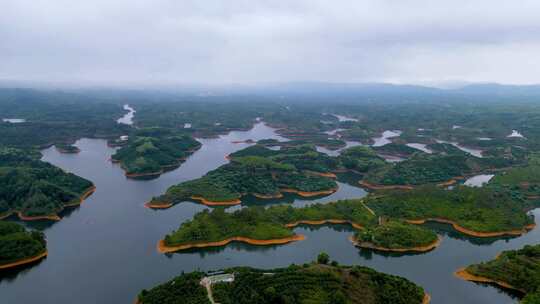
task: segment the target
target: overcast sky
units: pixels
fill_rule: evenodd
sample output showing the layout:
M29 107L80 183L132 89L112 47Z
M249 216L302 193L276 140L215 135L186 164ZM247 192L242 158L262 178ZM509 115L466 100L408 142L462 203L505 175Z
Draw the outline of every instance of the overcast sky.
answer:
M233 83L301 81L427 83L461 81L516 83L540 83L540 1L456 0L423 1L405 0L345 0L337 1L295 0L271 1L249 0L241 1L183 0L102 0L84 1L62 0L0 0L0 80L62 81L110 84L131 83Z

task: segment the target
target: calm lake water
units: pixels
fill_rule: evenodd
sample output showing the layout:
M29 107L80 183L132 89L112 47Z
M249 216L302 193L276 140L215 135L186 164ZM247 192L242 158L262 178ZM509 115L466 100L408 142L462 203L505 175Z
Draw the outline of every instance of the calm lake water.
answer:
M398 137L401 135L402 131L398 130L387 130L382 133L380 137L374 138L373 137L374 142L372 146L375 147L380 147L385 145L391 143L391 138Z
M119 166L107 161L115 149L107 147L105 140L83 139L75 143L82 151L78 154L62 154L52 148L43 151L44 160L89 179L96 183L97 189L79 208L68 211L60 222L24 223L43 230L47 234L49 255L45 260L22 270L4 273L0 280L0 300L1 304L24 303L88 304L101 303L131 303L140 290L167 281L183 271L208 270L243 265L265 268L286 266L292 263L304 263L315 259L319 252L324 251L340 263L364 265L385 272L403 276L421 285L432 295L433 303L517 303L516 299L496 288L463 281L454 277L453 272L460 267L492 258L500 251L540 242L540 231L536 229L522 237L505 240L492 240L465 238L443 225L431 225L444 237L440 247L428 253L419 255L385 255L357 249L346 238L352 234L350 227L342 225L315 227L297 227L294 232L306 235L306 240L282 246L260 247L236 243L222 248L165 255L156 251L157 240L206 207L187 202L166 210L153 211L142 206L153 196L161 194L171 185L198 177L227 162L224 156L249 145L230 143L238 140L272 138L283 140L270 128L259 122L251 131L234 132L216 139L201 139L203 146L180 167L153 180L141 181L126 179ZM331 200L366 195L362 189L354 187L354 177L347 183L340 183L340 189L336 194L316 200L323 203ZM300 207L314 201L287 195L283 200L263 202L267 204L288 202ZM262 201L248 200L248 204L256 204ZM534 210L535 215L540 216L540 210Z
M133 108L127 104L123 106L123 109L128 111L130 111L116 121L119 123L122 124L132 125L135 112L136 112L134 108Z

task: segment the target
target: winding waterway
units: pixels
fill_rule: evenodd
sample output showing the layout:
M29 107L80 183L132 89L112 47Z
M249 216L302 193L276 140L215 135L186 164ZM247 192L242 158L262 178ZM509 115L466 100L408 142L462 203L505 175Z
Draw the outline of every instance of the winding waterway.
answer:
M62 154L52 147L43 151L43 159L93 181L98 189L79 208L68 211L59 223L24 223L45 231L48 241L49 255L45 260L22 270L5 273L0 278L0 303L131 303L141 289L148 288L168 280L184 271L220 269L226 267L244 265L265 268L286 266L292 263L302 263L314 260L319 252L324 251L340 263L364 265L385 272L403 276L423 286L433 297L432 303L512 303L518 300L496 288L463 281L453 276L453 272L460 267L492 258L500 251L540 242L540 232L538 228L521 237L508 240L484 240L464 238L444 225L433 225L444 237L440 247L428 253L419 255L383 255L354 248L347 239L351 232L350 227L342 225L314 227L297 227L294 232L306 235L306 240L280 246L260 247L235 243L223 248L163 255L156 251L157 241L196 213L208 207L187 202L166 210L149 210L142 205L151 197L163 193L170 185L199 177L227 162L224 156L249 145L230 143L249 139L273 138L283 140L273 130L259 122L251 131L235 132L213 139L199 139L204 145L180 167L153 180L141 181L126 179L120 167L107 161L115 149L108 147L103 139L80 139L76 144L82 151L78 154ZM321 198L316 202L327 202L331 200L366 195L362 189L340 182L340 190L331 196ZM292 203L298 207L314 201L287 195L283 200L269 201L264 203ZM540 216L540 210L534 210L535 215Z

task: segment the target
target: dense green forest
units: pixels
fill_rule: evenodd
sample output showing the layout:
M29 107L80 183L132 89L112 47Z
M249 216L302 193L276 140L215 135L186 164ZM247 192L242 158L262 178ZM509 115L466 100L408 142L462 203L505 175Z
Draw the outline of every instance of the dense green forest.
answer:
M226 202L236 200L247 194L272 197L279 196L284 189L291 189L302 192L332 191L338 187L335 181L330 178L312 173L327 173L331 168L336 166L337 162L332 158L322 153L317 152L313 146L299 146L285 147L278 151L255 145L230 155L231 162L207 173L201 178L170 187L164 195L152 199L152 203L177 203L197 197L214 202Z
M465 270L471 274L489 279L506 283L515 288L525 291L527 295L521 303L528 304L538 303L540 296L540 245L526 245L524 248L517 250L504 251L496 258L490 261L468 266Z
M394 190L384 191L382 195L367 196L366 204L378 214L393 218L412 220L435 218L447 219L456 223L460 226L478 232L489 232L521 230L527 225L534 223L533 219L526 214L523 203L513 199L508 191L491 187L474 188L465 186L457 186L450 190L434 186L425 186L409 191L400 191Z
M128 126L119 124L115 121L125 113L120 103L111 102L111 100L90 95L70 93L55 91L44 91L25 89L0 89L0 135L0 145L11 146L23 148L30 147L45 147L57 143L71 143L82 137L99 138L112 138L126 134L129 130ZM26 122L18 123L1 122L1 118L11 118L24 119Z
M36 256L45 252L46 250L46 243L44 234L37 231L28 231L22 226L15 223L4 221L0 221L0 266L19 261Z
M226 269L225 273L234 275L234 282L218 282L211 285L212 292L215 302L225 304L246 304L250 303L265 304L311 304L407 304L422 303L426 293L422 288L403 278L378 272L369 268L360 266L334 266L313 263L300 266L292 265L286 268L264 270L245 267L241 267ZM200 273L187 273L148 291L142 291L137 298L141 304L165 303L210 303L203 287L197 283L204 275Z
M91 182L74 174L65 172L59 168L39 160L39 154L31 154L15 148L0 148L0 215L5 216L17 211L21 215L30 217L55 215L68 205L78 204L83 194L93 186Z
M284 226L288 224L292 224L302 221L316 221L334 219L348 221L364 226L376 224L376 217L368 211L359 200L345 200L327 204L318 204L302 208L295 208L283 205L268 208L260 207L249 207L230 213L225 212L223 208L217 208L211 211L205 210L195 215L193 219L182 223L180 227L165 237L165 245L172 246L194 243L204 243L224 240L233 237L245 237L260 240L265 240L289 237L293 235L292 230Z
M202 145L189 135L181 135L169 130L157 128L148 128L146 129L140 129L132 133L126 145L123 146L111 157L114 162L119 162L128 176L143 175L147 174L154 175L158 175L167 169L171 169L178 166L190 155Z
M418 247L422 247L430 245L437 241L437 236L435 232L426 228L394 220L392 220L380 225L366 228L355 233L355 239L360 245L365 242L369 246L381 247L388 249L404 249Z

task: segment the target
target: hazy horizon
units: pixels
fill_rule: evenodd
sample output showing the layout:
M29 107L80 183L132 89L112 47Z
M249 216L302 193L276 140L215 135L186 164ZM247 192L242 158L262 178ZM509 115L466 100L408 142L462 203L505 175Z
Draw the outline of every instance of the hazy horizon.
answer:
M99 0L85 3L62 0L52 1L7 0L0 4L3 13L0 22L0 82L9 83L62 84L92 86L244 85L299 82L412 84L433 87L454 87L470 83L537 84L536 72L540 68L540 21L537 17L540 6L539 1L499 2L481 0L472 2L463 0L442 2L374 0L332 2L303 0L292 2L238 1L232 2L210 1L111 1Z

